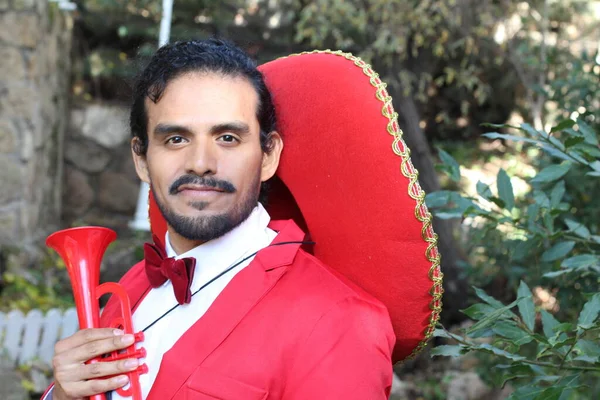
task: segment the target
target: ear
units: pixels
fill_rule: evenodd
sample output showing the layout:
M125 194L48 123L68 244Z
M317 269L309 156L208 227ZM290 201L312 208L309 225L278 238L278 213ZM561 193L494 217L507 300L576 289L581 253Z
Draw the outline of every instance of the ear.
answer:
M147 161L145 155L136 153L136 149L141 148L140 144L140 140L138 137L134 137L131 141L131 147L132 155L135 166L136 172L138 176L143 182L150 183Z
M268 153L263 153L263 158L261 172L261 182L264 182L274 176L279 164L281 153L283 149L283 142L281 137L277 131L271 132L272 144L272 150Z

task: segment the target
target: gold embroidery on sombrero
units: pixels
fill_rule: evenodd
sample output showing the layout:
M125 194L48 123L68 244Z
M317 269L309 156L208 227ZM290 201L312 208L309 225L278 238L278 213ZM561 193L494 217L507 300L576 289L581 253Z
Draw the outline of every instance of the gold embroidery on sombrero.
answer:
M403 133L398 124L397 120L398 114L393 110L392 98L386 90L387 84L382 81L377 73L366 62L350 53L345 53L341 51L323 50L316 50L289 55L289 57L308 54L330 54L343 57L353 62L357 67L361 68L364 74L369 78L371 85L375 87L377 99L383 103L382 114L388 119L387 132L393 136L392 151L402 159L400 169L403 175L409 180L408 191L409 196L416 201L415 212L415 218L423 224L421 231L422 238L428 245L425 256L431 264L428 272L428 276L432 282L430 293L432 299L429 305L432 311L427 328L424 333L424 338L406 359L412 359L426 346L434 331L442 310L443 276L440 268L441 256L437 249L437 236L432 229L432 217L425 204L425 194L418 182L418 173L410 159L410 151L403 139Z

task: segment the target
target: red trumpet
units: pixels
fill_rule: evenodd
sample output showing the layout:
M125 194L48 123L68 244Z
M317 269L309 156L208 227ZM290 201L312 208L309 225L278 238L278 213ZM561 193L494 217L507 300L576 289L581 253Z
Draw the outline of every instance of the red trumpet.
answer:
M110 327L120 327L127 334L134 334L136 343L143 340L143 332L134 333L132 323L130 301L125 289L117 283L109 282L99 285L99 277L101 260L108 246L116 237L116 233L111 229L99 227L80 227L58 231L49 236L46 241L46 245L56 250L64 261L71 281L78 317L80 329L95 328L100 328L100 317L98 300L103 294L111 293L119 298L121 309L121 316L111 321ZM130 397L134 400L142 400L141 389L139 381L139 375L147 372L147 366L144 364L128 374L130 386L126 389L121 388L116 390L121 396ZM103 362L129 358L139 358L145 356L145 348L136 349L135 343L123 351L119 352L114 352L104 357L99 357L88 361L88 363ZM106 400L104 394L90 396L90 400Z

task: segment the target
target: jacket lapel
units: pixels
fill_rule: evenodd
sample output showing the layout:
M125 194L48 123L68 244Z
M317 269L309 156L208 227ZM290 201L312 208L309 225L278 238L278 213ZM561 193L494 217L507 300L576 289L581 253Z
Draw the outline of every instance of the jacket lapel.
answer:
M301 244L277 244L292 241L302 241L304 234L291 219L290 221L277 221L269 225L273 229L282 229L270 245L259 252L251 263L237 274L219 295L207 311L176 343L163 357L160 370L146 400L160 400L171 399L179 390L193 372L226 338L230 333L248 313L270 290L284 274L288 265L292 263Z

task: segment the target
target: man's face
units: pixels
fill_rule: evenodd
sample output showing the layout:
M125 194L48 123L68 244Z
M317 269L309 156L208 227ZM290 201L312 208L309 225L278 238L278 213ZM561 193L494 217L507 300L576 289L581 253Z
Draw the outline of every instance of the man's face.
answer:
M190 73L170 81L158 103L146 101L148 120L148 150L145 156L134 155L137 171L141 179L149 183L157 202L170 228L170 232L188 241L203 242L221 236L245 220L256 205L261 183L273 175L278 165L281 143L279 135L274 132L275 148L270 154L263 154L260 143L259 124L256 115L258 96L253 86L244 77L232 77L209 73Z

